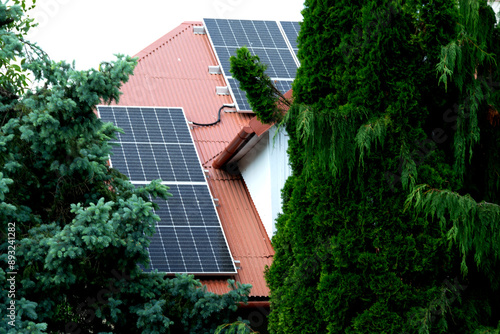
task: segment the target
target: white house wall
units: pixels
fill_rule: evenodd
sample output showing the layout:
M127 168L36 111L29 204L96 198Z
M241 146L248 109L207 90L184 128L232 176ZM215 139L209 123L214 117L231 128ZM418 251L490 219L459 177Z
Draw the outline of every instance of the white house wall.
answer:
M238 166L262 221L270 238L276 230L275 221L278 215L281 211L281 191L287 178L291 173L288 161L288 156L286 152L288 145L288 138L285 131L281 131L275 136L277 128L273 127L266 133L261 136L258 143L238 161Z
M270 151L271 181L272 205L272 234L274 234L276 230L275 222L278 216L278 214L282 212L282 206L281 191L287 179L291 174L291 170L287 153L288 145L288 136L283 128L275 137L277 130L274 126L268 131L270 139L269 143Z

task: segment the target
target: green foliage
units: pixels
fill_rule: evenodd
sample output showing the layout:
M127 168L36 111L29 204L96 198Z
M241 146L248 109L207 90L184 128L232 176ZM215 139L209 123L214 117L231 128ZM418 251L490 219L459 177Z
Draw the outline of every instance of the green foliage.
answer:
M284 120L289 136L289 152L293 173L282 190L283 214L277 219L277 234L272 238L276 254L266 276L271 292L271 309L269 329L271 333L455 333L494 332L500 321L500 293L498 280L500 245L499 235L500 173L499 91L500 73L496 61L500 48L500 34L490 7L483 1L342 1L306 0L298 43L300 66L294 84L294 102Z
M241 321L237 321L237 322L222 325L218 327L215 333L216 334L245 334L258 333L254 331L253 331L248 324Z
M458 127L455 139L455 168L462 177L466 170L467 156L471 161L473 154L473 148L480 140L480 129L478 120L480 109L485 102L493 103L487 99L492 88L487 83L492 82L496 66L496 54L492 44L498 37L495 32L495 15L491 7L487 6L486 1L461 0L458 5L459 11L458 31L456 37L447 45L442 47L441 61L437 65L437 69L441 74L439 81L444 83L446 89L449 80L453 81L461 94L461 103L459 109Z
M364 158L365 154L369 155L373 145L377 149L377 141L382 149L387 131L387 129L390 124L390 120L389 115L387 115L363 125L359 128L355 138L356 145L359 152L359 159L362 166L364 167Z
M26 55L19 46L32 21L21 21L25 3L18 0L19 6L8 7L0 3L0 19L13 20L0 26L1 44L0 65L12 68L16 74L0 79L0 224L1 228L0 261L4 264L0 270L0 313L2 318L0 333L112 333L213 333L218 325L229 321L239 302L246 302L251 287L228 281L231 291L223 296L208 292L194 276L181 275L171 279L160 273L143 273L141 267L147 266L149 239L159 218L153 211L155 205L149 197L169 198L168 188L158 180L138 188L108 164L111 147L110 141L120 129L110 124L104 124L95 114L95 104L118 101L121 86L133 72L138 59L119 55L114 62L101 64L100 70L77 71L65 62L54 63L34 45ZM37 81L37 87L18 97L26 88L23 69L31 72ZM9 295L10 271L17 271L15 297ZM21 70L13 65L14 57L26 59ZM16 300L14 315L5 313L11 300ZM15 266L7 253L15 245ZM15 326L8 325L8 321L15 321ZM8 269L9 261L13 267Z
M275 87L268 75L264 74L267 66L261 63L257 55L253 56L247 48L244 47L237 50L237 55L229 57L231 66L230 70L233 75L240 83L240 87L246 92L246 96L252 109L256 114L258 119L263 123L270 123L279 122L283 117L283 112L282 107L291 105L283 96L279 90Z
M429 216L438 218L443 229L449 228L447 234L448 238L458 243L462 256L462 270L466 275L468 271L466 260L467 255L474 254L475 263L480 267L490 279L496 290L500 285L500 280L496 271L500 257L498 250L500 243L500 205L486 202L477 203L470 195L463 196L450 190L428 189L427 184L415 188L407 199L407 205L413 204L418 213L422 213ZM452 223L450 227L446 226L448 221Z
M25 0L14 0L12 5L8 6L8 2L4 3L0 3L0 101L2 105L0 112L5 109L5 105L10 106L12 102L18 98L20 94L24 93L26 87L28 83L28 78L25 70L21 68L24 64L26 60L22 58L23 51L23 47L30 47L32 44L24 42L24 37L33 25L33 19L24 16L24 11L31 9L34 5L28 9Z

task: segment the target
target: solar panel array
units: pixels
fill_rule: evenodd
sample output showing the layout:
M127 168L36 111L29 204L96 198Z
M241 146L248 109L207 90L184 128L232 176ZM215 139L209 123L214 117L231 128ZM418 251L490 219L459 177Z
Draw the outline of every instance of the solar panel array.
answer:
M113 148L111 159L112 166L127 176L133 184L140 185L160 178L163 184L168 185L173 196L166 201L161 199L152 199L160 207L156 212L162 220L156 223L156 232L153 236L149 247L150 267L144 270L149 272L156 269L160 272L171 273L216 274L234 274L236 270L200 163L198 159L194 144L182 109L175 108L128 107L114 106L98 106L99 115L103 121L112 123L124 130L124 134L118 134L116 142L120 145Z
M252 54L258 56L262 63L267 64L266 74L274 81L276 86L283 94L290 89L298 67L298 62L296 57L298 30L299 22L294 22L214 19L203 19L212 45L221 66L224 75L227 81L236 104L237 110L242 111L252 111L244 92L239 87L239 82L231 75L229 58L236 55L236 49L246 46Z

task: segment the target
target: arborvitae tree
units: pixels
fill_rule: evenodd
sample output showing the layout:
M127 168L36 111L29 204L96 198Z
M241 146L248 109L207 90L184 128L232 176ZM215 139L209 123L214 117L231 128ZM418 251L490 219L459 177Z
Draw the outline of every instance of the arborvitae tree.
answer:
M293 85L294 103L284 120L289 137L289 153L293 171L283 190L283 213L277 220L277 232L273 239L276 255L267 275L271 296L270 332L275 333L493 333L500 332L500 117L500 71L497 63L500 52L500 36L494 13L485 1L464 0L410 1L328 1L306 0L298 43L301 66Z
M160 219L154 212L150 197L168 198L168 188L155 181L144 187L135 187L119 172L109 167L108 160L111 149L109 141L119 129L109 123L103 124L94 113L96 104L118 100L120 87L133 72L137 59L121 56L113 63L102 63L99 70L77 71L70 64L50 61L44 52L23 40L32 22L22 17L25 1L13 1L19 5L0 4L0 65L2 73L0 77L0 259L2 265L0 269L0 333L213 333L218 325L227 322L238 303L246 301L251 286L232 285L234 290L224 295L209 293L191 276L186 275L168 278L159 273L144 274L137 264L147 265L149 238L154 232L154 223ZM26 91L26 71L31 71L37 82L36 88ZM23 69L15 62L15 58L22 61ZM22 45L30 47L25 52Z

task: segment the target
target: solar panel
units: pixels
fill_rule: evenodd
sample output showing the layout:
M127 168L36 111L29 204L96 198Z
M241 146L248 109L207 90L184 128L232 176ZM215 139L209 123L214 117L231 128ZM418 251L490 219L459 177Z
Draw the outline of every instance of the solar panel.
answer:
M249 47L272 48L282 48L286 50L287 46L283 38L278 38L281 34L278 26L275 21L263 21L241 20L207 19L205 19L206 27L211 30L211 35L214 45L229 46L241 46L245 45Z
M266 73L274 82L280 82L278 89L288 87L295 77L298 65L294 48L297 37L295 30L298 26L298 22L286 22L284 27L281 22L270 21L237 20L215 19L204 19L205 24L209 38L221 66L223 74L230 88L234 100L239 111L252 111L244 92L240 90L238 81L231 76L229 58L236 54L237 49L246 46L252 54L258 55L261 62L267 65ZM293 37L293 44L288 40Z
M161 199L152 199L161 208L155 212L163 219L156 225L156 234L152 237L149 249L151 262L159 272L194 272L203 273L234 272L233 263L224 236L221 232L219 219L214 209L208 189L205 185L171 185L169 190L173 196L166 201Z
M190 144L183 144L152 142L119 142L121 146L113 148L113 154L112 161L113 167L117 169L134 181L149 181L157 179L179 182L204 182L205 178L199 166L199 161L194 146Z
M147 272L155 270L168 273L217 274L236 274L233 260L205 178L182 109L177 108L126 107L116 106L98 106L98 113L103 121L113 123L124 130L124 134L119 134L114 142L120 145L112 149L111 165L127 176L133 184L140 185L155 179L161 179L163 184L168 185L173 196L166 201L161 199L152 199L160 208L154 212L162 219L156 225L156 232L153 236L148 250L150 258L150 267L142 269Z

